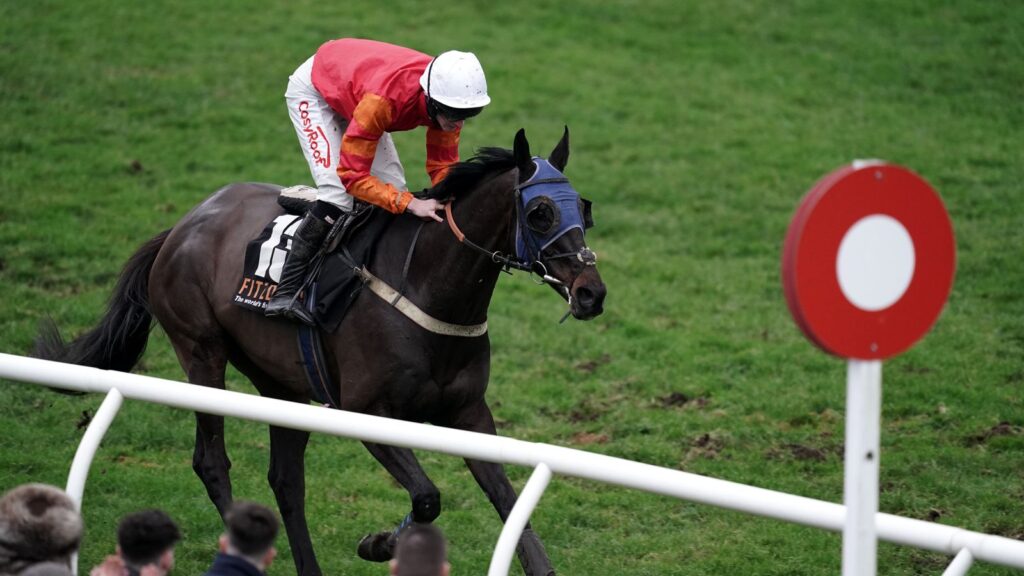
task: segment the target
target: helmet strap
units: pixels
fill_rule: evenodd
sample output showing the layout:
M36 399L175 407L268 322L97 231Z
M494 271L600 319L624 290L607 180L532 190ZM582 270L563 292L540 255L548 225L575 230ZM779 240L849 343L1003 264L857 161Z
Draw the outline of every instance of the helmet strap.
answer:
M429 102L430 98L430 88L432 72L432 67L437 57L433 57L431 61L428 66L427 75L427 81L426 94Z
M432 67L437 58L435 56L428 65L427 74L426 99L426 107L429 118L436 124L438 123L437 119L438 109L434 101L430 95L430 88L432 73Z

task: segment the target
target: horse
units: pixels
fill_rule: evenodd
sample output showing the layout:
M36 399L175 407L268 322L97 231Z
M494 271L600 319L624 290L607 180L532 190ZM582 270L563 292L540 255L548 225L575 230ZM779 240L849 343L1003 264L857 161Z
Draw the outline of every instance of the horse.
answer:
M297 324L265 317L232 304L246 244L282 211L277 202L281 186L240 182L222 188L185 215L177 224L146 242L126 263L101 322L68 344L52 322L42 328L35 347L36 357L128 372L142 357L154 319L162 326L190 383L224 390L228 361L248 378L262 396L304 403L312 399L295 343ZM501 270L529 269L569 302L569 312L577 319L590 319L602 313L606 289L596 268L596 255L585 245L583 220L589 208L562 175L569 157L568 127L545 163L561 177L539 179L533 199L525 203L529 180L545 161L531 156L524 130L516 133L513 149L483 148L469 161L458 163L426 196L448 201L445 224L399 215L387 226L367 267L384 282L407 287L405 297L430 316L458 326L482 326ZM484 396L489 380L490 350L489 334L449 335L427 331L369 290L361 290L336 332L322 335L330 376L344 410L496 435L495 423ZM302 576L321 575L308 530L305 514L304 453L310 433L270 425L269 482L277 502L298 573ZM372 562L391 559L398 531L410 522L433 522L441 512L440 493L409 449L364 442L365 447L409 493L412 510L397 528L369 535L356 545L359 556ZM223 517L233 500L222 416L197 413L193 469ZM504 523L517 497L501 464L466 459L467 466ZM523 569L528 576L555 574L540 538L528 525L516 549Z

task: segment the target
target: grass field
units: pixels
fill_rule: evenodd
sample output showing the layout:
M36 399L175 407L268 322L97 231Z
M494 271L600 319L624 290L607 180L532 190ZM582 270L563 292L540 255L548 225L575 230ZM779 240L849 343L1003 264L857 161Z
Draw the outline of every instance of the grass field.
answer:
M535 150L549 151L567 123L573 134L568 174L579 191L594 200L597 224L589 238L609 290L605 314L593 322L557 324L565 304L518 275L501 281L489 315L494 353L489 397L504 436L575 447L830 501L841 501L845 365L807 344L788 317L779 279L780 248L793 209L816 178L855 158L881 158L913 168L940 190L954 224L958 250L957 278L944 315L918 347L884 365L880 510L1024 540L1024 194L1024 4L1019 2L574 0L530 2L251 2L43 0L0 5L0 352L26 354L40 319L49 314L73 334L95 323L123 263L135 248L225 183L246 180L292 184L310 180L281 98L289 73L325 40L343 36L372 37L436 53L451 48L475 51L486 68L493 104L464 130L462 156L483 145L511 146L514 131L525 126ZM595 483L557 478L532 519L560 573L579 575L838 574L841 536ZM162 507L180 520L186 536L178 551L179 575L205 570L221 525L191 467L193 419L187 412L127 402L99 452L85 493L82 567L92 566L113 549L116 519L141 507ZM356 441L315 436L308 457L307 503L313 537L325 574L376 575L386 568L358 560L354 545L363 534L392 526L409 510L407 497ZM0 384L0 490L31 480L63 484L85 420L102 398L63 396L5 381ZM422 461L444 495L440 525L450 537L454 574L484 574L501 524L459 459L424 452ZM268 503L266 430L251 422L229 421L227 434L236 496ZM880 543L878 574L939 574L950 560L941 555ZM184 380L164 335L156 329L139 373ZM396 135L412 188L424 186L422 132ZM274 575L294 572L284 537ZM1011 574L1009 569L979 563L971 575ZM232 371L229 388L252 393L252 386ZM512 481L520 488L531 471L510 467Z

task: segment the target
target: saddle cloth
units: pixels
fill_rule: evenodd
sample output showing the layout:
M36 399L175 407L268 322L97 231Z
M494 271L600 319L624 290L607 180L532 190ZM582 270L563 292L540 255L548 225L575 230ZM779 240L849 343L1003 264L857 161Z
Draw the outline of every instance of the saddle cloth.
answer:
M354 210L319 269L319 276L307 291L316 294L313 315L320 327L327 332L335 331L361 290L363 283L354 268L362 268L372 259L374 246L394 216L386 211L367 205ZM276 290L284 264L291 246L291 238L310 202L302 197L304 186L285 189L277 201L287 211L270 221L256 238L248 243L245 253L241 278L233 297L234 304L261 314Z

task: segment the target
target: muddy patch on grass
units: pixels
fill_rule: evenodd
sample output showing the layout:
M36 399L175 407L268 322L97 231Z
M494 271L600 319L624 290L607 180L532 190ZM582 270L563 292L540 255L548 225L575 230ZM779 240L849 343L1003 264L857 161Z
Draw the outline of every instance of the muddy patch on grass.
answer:
M572 436L571 440L574 444L583 446L597 444L605 444L610 440L610 436L605 433L580 432Z
M76 429L80 430L88 427L92 420L92 416L90 414L88 410L83 410L76 424Z
M576 364L575 368L580 371L591 375L599 367L610 363L612 359L610 355L605 353L594 359L583 361Z
M567 411L560 411L551 413L554 417L576 424L592 422L596 421L617 406L628 400L628 396L621 394L615 394L610 396L598 399L587 398L572 408Z
M705 433L691 439L690 443L680 465L684 470L688 463L698 459L717 459L723 457L723 452L726 446L725 438L716 433Z
M798 443L787 443L776 447L769 449L765 456L768 460L778 460L793 459L799 461L823 462L828 459L833 450L825 448L812 446Z
M599 409L593 406L586 404L578 408L571 410L566 416L569 422L576 424L587 422L592 422L598 420L605 411L604 409Z
M985 444L993 437L1006 436L1014 436L1021 435L1024 430L1021 426L1012 425L1009 422L1003 421L989 429L978 434L973 435L967 438L967 445L974 446Z
M656 405L664 409L683 407L701 409L707 406L710 399L706 396L694 396L682 392L674 391L667 395L656 398Z
M148 460L123 454L119 454L110 459L115 463L125 465L153 469L163 468L165 464L163 464Z

